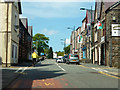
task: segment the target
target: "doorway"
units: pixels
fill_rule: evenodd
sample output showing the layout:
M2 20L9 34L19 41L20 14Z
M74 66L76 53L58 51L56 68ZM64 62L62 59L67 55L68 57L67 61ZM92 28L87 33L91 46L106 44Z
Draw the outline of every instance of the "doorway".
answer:
M104 44L101 44L101 65L105 65L105 49Z

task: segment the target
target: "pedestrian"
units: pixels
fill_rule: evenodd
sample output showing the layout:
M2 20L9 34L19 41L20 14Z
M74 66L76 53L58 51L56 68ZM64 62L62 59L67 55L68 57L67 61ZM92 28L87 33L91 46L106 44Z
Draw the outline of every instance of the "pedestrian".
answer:
M35 66L36 59L38 55L37 55L35 51L32 53L32 55L33 61L32 66Z

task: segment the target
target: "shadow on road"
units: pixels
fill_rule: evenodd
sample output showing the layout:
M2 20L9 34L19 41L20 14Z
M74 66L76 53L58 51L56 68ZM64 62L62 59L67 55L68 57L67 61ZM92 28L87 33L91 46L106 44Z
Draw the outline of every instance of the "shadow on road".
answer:
M41 88L45 88L46 87L45 83L48 83L50 80L50 83L53 79L54 81L56 77L59 77L64 75L67 74L60 71L62 70L55 70L53 71L45 70L31 69L33 70L28 70L27 69L26 74L20 76L19 79L18 79L9 86L9 89L13 89L14 87L14 90L17 90L18 88L21 89L19 88L25 89L23 88L27 89L26 88L28 89L35 88L33 89L38 88L36 89Z
M45 66L49 66L54 64L36 64L35 67Z

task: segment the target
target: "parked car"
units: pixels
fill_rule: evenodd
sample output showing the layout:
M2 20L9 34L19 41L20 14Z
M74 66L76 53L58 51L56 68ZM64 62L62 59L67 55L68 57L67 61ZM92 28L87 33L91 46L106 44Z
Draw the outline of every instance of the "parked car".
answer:
M66 64L73 63L80 64L79 55L75 54L69 54L69 55L66 61Z
M63 58L62 57L64 56L58 56L58 58L56 60L57 63L62 62L63 62Z
M68 57L68 55L66 55L63 57L63 61L65 64Z

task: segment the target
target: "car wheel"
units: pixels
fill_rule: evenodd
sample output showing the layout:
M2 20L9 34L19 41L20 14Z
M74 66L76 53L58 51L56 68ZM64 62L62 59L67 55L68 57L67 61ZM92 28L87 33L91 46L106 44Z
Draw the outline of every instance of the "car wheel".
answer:
M77 62L76 65L79 65L79 62Z
M66 61L66 64L68 64L68 61Z
M69 64L70 64L69 60L68 63Z

